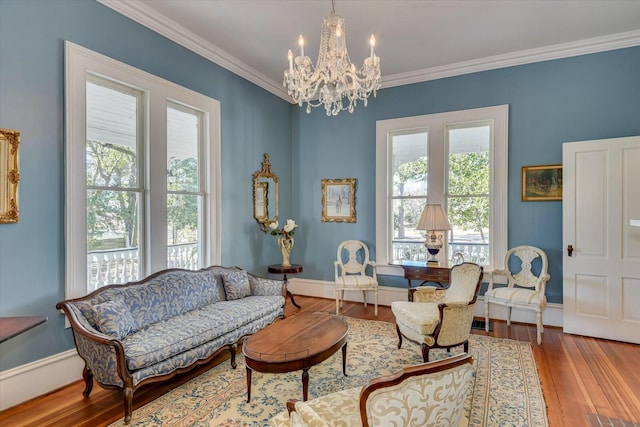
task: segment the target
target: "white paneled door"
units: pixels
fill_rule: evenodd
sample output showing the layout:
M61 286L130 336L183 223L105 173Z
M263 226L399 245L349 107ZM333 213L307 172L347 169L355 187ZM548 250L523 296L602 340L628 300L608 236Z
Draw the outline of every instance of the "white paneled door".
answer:
M640 343L640 225L640 136L621 138L567 143L563 144L563 296L564 332L635 343Z

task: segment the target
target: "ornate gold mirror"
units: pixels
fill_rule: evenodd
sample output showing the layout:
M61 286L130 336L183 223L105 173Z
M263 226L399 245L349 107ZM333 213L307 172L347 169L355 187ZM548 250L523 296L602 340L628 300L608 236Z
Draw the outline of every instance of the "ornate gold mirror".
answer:
M263 232L268 232L270 223L277 221L278 217L278 176L271 171L271 165L269 159L269 154L265 153L261 169L257 171L253 174L253 206L254 216L260 227Z
M20 131L5 129L0 129L0 223L17 223L19 215L18 206L19 160L19 153Z

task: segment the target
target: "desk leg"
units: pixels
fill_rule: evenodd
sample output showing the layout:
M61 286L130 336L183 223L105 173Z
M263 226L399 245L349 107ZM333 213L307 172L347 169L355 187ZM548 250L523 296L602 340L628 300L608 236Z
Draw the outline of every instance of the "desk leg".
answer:
M283 279L285 283L286 286L287 284L287 295L290 299L292 304L299 309L303 308L294 301L294 296L288 289L288 279L286 274L285 274Z
M252 370L247 365L246 369L247 387L247 402L250 402L251 392L251 386Z

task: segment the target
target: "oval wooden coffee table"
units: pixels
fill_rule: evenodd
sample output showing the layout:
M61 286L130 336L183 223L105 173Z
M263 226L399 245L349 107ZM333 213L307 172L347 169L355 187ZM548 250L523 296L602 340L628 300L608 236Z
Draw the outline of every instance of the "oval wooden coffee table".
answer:
M338 349L342 348L343 373L346 377L346 359L348 324L342 317L327 313L311 312L304 312L285 319L277 321L249 337L242 345L246 363L247 385L247 403L251 397L251 379L253 370L264 373L283 373L302 370L303 398L306 402L308 396L309 368L322 362L335 353Z

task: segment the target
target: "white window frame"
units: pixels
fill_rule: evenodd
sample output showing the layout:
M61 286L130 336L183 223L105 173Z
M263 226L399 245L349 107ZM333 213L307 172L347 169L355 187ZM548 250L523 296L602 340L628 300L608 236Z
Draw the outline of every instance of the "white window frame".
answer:
M508 245L507 207L508 157L508 105L497 106L433 114L376 121L376 255L377 273L383 275L404 276L402 267L391 265L391 249L393 233L392 220L393 169L391 140L392 136L413 131L418 132L428 129L428 160L429 164L428 203L446 204L446 183L448 147L446 130L448 126L470 122L491 120L493 124L490 141L490 198L489 265L485 267L486 272L501 265Z
M65 212L65 288L66 298L76 298L87 294L86 191L86 83L88 74L93 74L137 89L145 93L144 148L145 175L143 180L144 216L146 227L142 230L146 253L141 252L141 277L166 268L167 258L166 195L167 154L166 149L167 132L166 119L167 100L186 105L203 112L204 150L206 169L204 187L205 218L202 265L220 264L221 254L221 213L220 114L220 103L216 100L90 50L65 40L65 124L66 128L65 147L65 183L66 189ZM164 212L164 215L152 215L151 212Z

